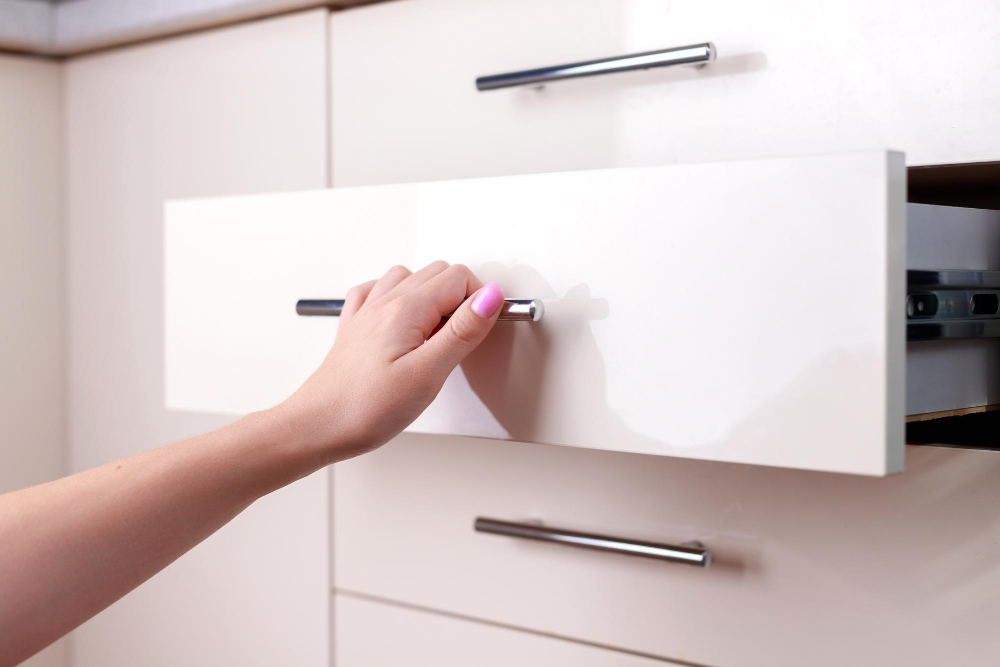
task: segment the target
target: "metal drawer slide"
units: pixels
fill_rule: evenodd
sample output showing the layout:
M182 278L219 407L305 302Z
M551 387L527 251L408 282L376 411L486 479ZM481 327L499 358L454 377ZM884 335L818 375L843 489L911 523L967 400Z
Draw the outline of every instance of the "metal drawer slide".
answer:
M996 338L1000 337L1000 271L948 270L908 270L908 292L906 301L907 341L915 341Z

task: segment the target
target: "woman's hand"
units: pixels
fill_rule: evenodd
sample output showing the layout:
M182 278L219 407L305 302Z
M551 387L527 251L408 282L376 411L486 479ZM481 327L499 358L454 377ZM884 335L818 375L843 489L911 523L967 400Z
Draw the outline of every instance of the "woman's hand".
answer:
M305 442L329 463L376 449L401 432L430 404L453 369L482 342L498 318L503 297L502 289L494 282L484 286L466 266L437 261L413 273L404 267L393 267L382 278L356 286L348 292L335 343L321 366L293 396L272 411L277 419L294 434L306 434ZM443 315L454 314L442 322Z

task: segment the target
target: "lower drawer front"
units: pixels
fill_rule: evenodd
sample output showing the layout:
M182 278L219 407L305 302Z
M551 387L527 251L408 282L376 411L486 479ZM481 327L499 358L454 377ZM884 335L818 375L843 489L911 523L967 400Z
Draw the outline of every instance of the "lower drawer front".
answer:
M654 667L665 662L605 649L471 621L338 594L335 598L335 664L339 667L395 667L410 666L461 667L558 666L591 667Z
M476 439L404 434L381 450L334 467L334 583L340 589L672 659L710 665L979 664L1000 650L1000 637L993 627L1000 614L1000 463L999 453L928 447L910 447L906 473L886 480ZM708 569L473 532L476 516L513 521L539 520L556 527L666 543L699 540L712 550L716 562Z

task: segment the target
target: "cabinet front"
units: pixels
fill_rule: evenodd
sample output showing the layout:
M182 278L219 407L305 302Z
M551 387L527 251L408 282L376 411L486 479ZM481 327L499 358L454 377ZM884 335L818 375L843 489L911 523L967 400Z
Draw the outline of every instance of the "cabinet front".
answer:
M1000 154L1000 133L996 133L997 78L1000 62L995 26L1000 24L1000 5L992 0L915 4L901 0L784 1L694 0L504 0L425 0L374 5L331 15L331 111L333 180L337 187L569 170L713 161L889 147L905 151L910 165L996 160ZM705 43L715 43L716 60L702 66L673 66L484 91L476 90L480 77Z
M335 299L394 264L418 267L440 258L469 265L482 279L499 281L510 298L537 300L545 307L540 321L499 321L487 341L454 372L431 408L410 427L413 432L474 436L696 458L880 475L901 469L903 445L903 302L905 252L902 155L874 152L784 159L526 176L170 203L166 212L166 398L170 408L239 414L269 407L289 395L318 365L336 335L336 318L297 316L298 299Z

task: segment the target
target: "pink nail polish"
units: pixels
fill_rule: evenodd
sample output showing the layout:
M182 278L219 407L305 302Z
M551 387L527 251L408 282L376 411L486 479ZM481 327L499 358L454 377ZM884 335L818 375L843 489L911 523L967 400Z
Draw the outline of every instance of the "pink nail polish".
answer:
M471 304L472 311L483 318L487 318L492 315L503 299L503 292L500 286L494 282L490 282L482 288L473 300Z

